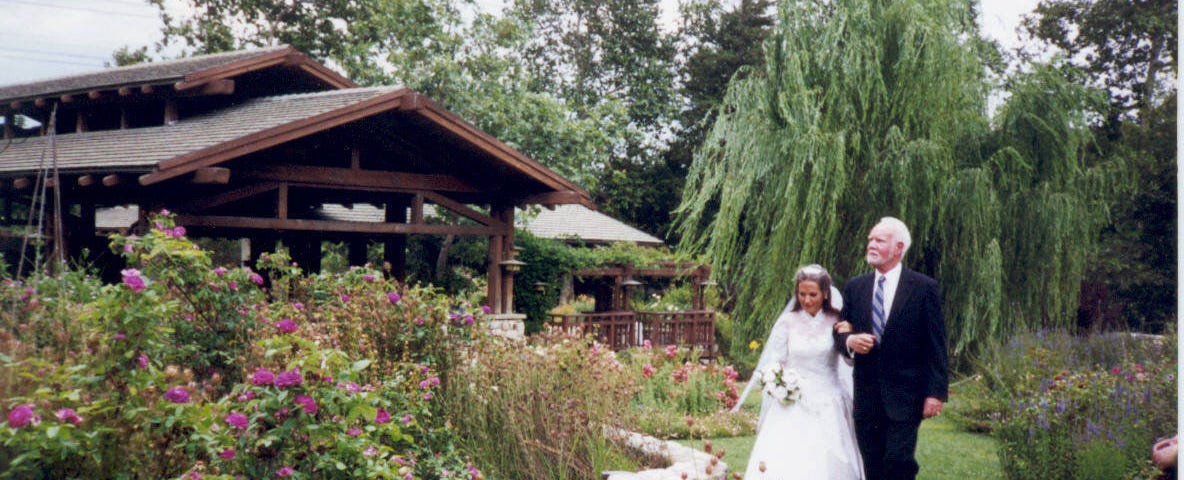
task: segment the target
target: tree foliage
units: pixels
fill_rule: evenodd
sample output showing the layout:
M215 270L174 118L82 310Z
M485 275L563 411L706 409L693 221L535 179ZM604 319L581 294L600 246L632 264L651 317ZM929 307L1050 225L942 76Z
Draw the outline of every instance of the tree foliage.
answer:
M951 342L956 354L971 352L987 336L1004 335L1021 326L1064 324L1072 318L1084 255L1091 249L1113 187L1108 167L1083 165L1081 151L1088 143L1087 113L1092 109L1082 88L1065 81L1060 69L1042 68L1013 80L1013 93L992 131L986 113L986 56L974 23L972 1L817 1L781 2L778 23L765 45L765 68L731 84L718 118L692 165L678 217L685 247L704 252L713 260L714 270L737 294L735 314L741 335L759 339L792 293L792 275L801 264L823 263L840 281L868 270L862 254L866 233L881 216L894 215L909 224L914 241L905 263L942 281Z

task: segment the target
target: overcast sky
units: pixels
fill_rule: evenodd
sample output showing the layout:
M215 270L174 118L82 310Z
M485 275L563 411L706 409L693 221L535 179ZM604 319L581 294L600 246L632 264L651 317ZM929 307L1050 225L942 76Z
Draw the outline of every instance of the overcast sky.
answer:
M101 69L111 58L112 52L124 45L135 47L153 44L159 37L160 22L156 9L142 0L0 0L0 85L25 82ZM1038 0L989 0L984 2L982 19L984 32L1010 49L1016 45L1015 30L1021 15L1032 10ZM672 19L678 0L662 0L665 21ZM480 0L485 5L501 4L500 0ZM176 5L176 0L167 1Z

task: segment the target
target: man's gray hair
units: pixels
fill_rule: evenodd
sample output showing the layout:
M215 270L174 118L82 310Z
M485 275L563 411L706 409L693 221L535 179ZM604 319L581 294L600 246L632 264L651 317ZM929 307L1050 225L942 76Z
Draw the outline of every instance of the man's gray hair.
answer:
M911 236L907 227L904 222L894 217L882 217L879 221L877 225L883 225L888 227L893 233L893 240L898 241L903 243L902 253L902 257L906 254L912 242Z

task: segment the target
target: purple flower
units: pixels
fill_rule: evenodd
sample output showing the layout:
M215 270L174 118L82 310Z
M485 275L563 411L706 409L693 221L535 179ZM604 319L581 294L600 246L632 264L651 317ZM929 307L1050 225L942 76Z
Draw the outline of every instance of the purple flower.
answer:
M340 297L342 302L344 303L348 303L349 302L351 298L350 296L346 294L342 294Z
M300 302L297 302L293 304L293 308L294 308L297 310L301 310L305 308L305 306L304 304Z
M221 266L216 268L212 271L215 275L220 276L224 275L227 271L227 269Z
M404 425L408 425L412 422L413 418L414 417L410 414L405 414L402 418L402 422Z
M490 314L492 310L490 306L486 305L482 305L481 308L482 312L486 314Z
M400 295L395 292L391 292L387 294L387 296L388 301L392 304L398 304L401 299Z
M376 277L372 274L368 274L364 276L364 281L368 282L372 282L376 281Z
M264 284L264 280L262 276L256 273L251 273L249 276L249 280L254 283L261 286Z
M361 429L354 427L347 431L347 435L354 436L360 436L362 433Z
M235 281L230 281L228 284L228 288L231 290L236 291L238 288L238 283Z
M348 383L343 386L349 393L354 394L359 393L361 390L357 384L353 382Z
M375 419L375 423L382 424L389 422L391 418L389 413L383 408L379 408L376 415Z
M415 320L416 325L420 326L424 325L425 322L424 321L421 317L417 317Z
M376 454L377 453L377 449L372 445L370 445L363 451L363 455L369 457L367 456L372 456Z
M238 396L237 400L241 402L249 401L255 397L255 392L248 390Z
M235 412L236 413L232 413L225 418L226 423L235 427L241 430L247 429L249 426L249 420L244 414Z
M166 216L171 214L170 210L166 209L161 209L159 213L162 215Z
M73 409L66 408L55 411L55 416L59 421L71 423L78 426L83 420Z
M272 385L276 378L274 374L265 368L259 367L254 373L251 380L254 385L259 386Z
M145 354L140 354L137 360L138 365L140 369L147 369L149 364L149 357Z
M292 333L296 331L298 327L294 321L289 318L285 318L276 324L276 328L283 333Z
M236 453L234 449L230 448L226 448L219 453L218 456L223 459L231 459L235 458Z
M169 401L178 404L184 404L189 403L190 397L187 391L182 387L174 387L165 392L164 398Z
M303 378L297 369L282 372L275 377L275 386L282 388L301 385L303 382Z
M136 269L125 269L121 271L123 283L133 290L133 292L138 292L143 290L146 288L146 284L144 280L141 276L141 272Z
M434 397L433 396L429 391L429 393L425 393L423 396L423 400L430 400Z
M117 341L121 341L125 339L126 335L122 333L116 333L112 338Z
M21 428L32 422L34 426L40 423L40 417L33 412L33 404L23 404L17 406L11 410L8 416L8 423L11 428Z
M307 395L297 395L293 401L302 408L308 415L314 415L318 412L318 407L314 399Z
M175 238L179 238L183 237L186 233L186 229L182 226L177 226L174 228L164 232L171 237Z
M464 324L468 326L469 326L473 325L474 321L474 317L471 315L466 315L463 319Z
M276 471L276 476L281 477L288 477L294 474L295 470L290 467L286 466Z

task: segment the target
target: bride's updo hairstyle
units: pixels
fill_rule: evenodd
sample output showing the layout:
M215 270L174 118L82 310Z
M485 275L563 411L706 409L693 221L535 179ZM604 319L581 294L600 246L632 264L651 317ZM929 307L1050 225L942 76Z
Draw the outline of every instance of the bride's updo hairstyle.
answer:
M822 310L830 313L839 314L838 310L833 307L831 302L832 298L831 278L827 270L820 265L816 264L812 264L801 267L795 275L795 282L793 295L794 301L793 311L801 310L802 306L796 301L797 295L797 286L803 281L808 281L815 282L825 297L822 303Z

